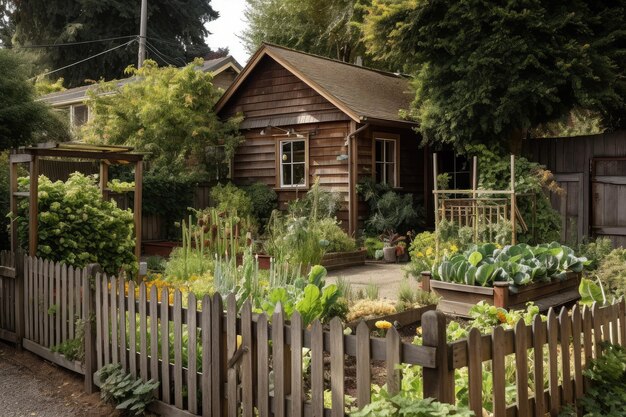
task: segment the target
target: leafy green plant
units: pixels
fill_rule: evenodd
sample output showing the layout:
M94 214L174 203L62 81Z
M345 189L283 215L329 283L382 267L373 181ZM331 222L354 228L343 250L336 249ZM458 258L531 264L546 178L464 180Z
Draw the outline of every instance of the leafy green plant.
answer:
M375 254L377 250L382 250L384 246L384 243L377 237L367 237L364 242L364 245L367 251L367 257L370 259L375 259Z
M355 240L346 234L346 232L342 229L337 220L334 218L323 218L318 221L317 226L322 239L329 242L326 248L326 252L345 252L354 251L356 248Z
M119 364L110 364L105 366L96 372L96 378L100 381L101 397L106 401L117 404L116 408L124 411L130 415L143 415L147 406L154 400L154 390L158 388L160 382L152 380L145 382L139 378L135 378L130 374L124 372Z
M595 270L604 259L607 256L613 251L613 244L611 239L607 237L598 237L597 239L580 244L577 251L580 255L587 258L590 262L588 266L588 270Z
M572 249L554 242L533 247L523 244L499 248L493 244L488 244L474 247L463 253L450 256L444 256L442 262L432 267L432 275L434 279L448 282L460 283L469 285L492 286L495 281L502 281L517 285L526 285L534 282L547 281L554 279L565 279L567 271L582 272L587 262L585 258L577 258Z
M146 258L147 268L149 271L157 273L162 272L164 272L167 266L167 264L166 260L162 257L157 255L158 256L149 256Z
M595 274L608 296L617 297L626 296L626 249L618 248L610 252L599 264L599 266Z
M259 225L262 229L267 224L273 210L277 208L277 202L278 198L275 191L264 183L257 182L243 187L242 187L249 197L252 203L252 216L259 221Z
M64 355L67 360L72 361L77 360L83 363L85 351L84 336L84 328L85 322L79 318L76 322L76 331L75 338L67 340L58 345L52 346L51 351Z
M242 189L229 182L226 184L218 184L211 189L210 196L215 206L219 212L227 213L230 215L238 215L244 217L250 216L252 213L253 202L249 195Z
M134 226L133 213L129 210L120 210L114 202L104 201L94 179L79 173L73 173L66 182L57 181L53 182L44 176L40 176L39 181L38 196L39 220L37 256L75 266L82 267L90 263L98 263L107 274L117 274L122 270L132 271L136 269L136 260L134 254L135 240L133 234ZM17 224L21 244L27 244L28 215L28 200L21 200L18 206L18 213L14 217ZM19 178L19 188L22 192L28 190L29 178Z
M370 300L377 300L379 297L379 289L378 285L377 285L372 282L371 282L366 286L365 290L366 298Z
M382 398L367 405L361 410L349 414L353 417L369 417L373 416L382 417L420 417L443 416L449 416L470 417L474 414L466 408L444 403L440 403L431 398L424 399L416 398L416 395L403 391L401 393L389 398Z
M591 306L596 302L602 305L606 304L607 300L604 290L600 281L599 280L595 282L588 278L582 277L579 287L579 292L581 296L579 303L583 305Z

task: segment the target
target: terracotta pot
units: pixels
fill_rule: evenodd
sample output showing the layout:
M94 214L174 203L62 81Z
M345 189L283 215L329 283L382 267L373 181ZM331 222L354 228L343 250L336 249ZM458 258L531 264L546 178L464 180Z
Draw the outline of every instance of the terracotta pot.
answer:
M392 263L396 262L396 248L394 247L385 247L384 246L383 251L384 256L383 257L384 261L388 263Z

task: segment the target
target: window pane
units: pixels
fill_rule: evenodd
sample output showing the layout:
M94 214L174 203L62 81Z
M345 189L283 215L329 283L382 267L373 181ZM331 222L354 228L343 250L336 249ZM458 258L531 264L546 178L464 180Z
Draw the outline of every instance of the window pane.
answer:
M283 163L287 163L291 162L292 154L292 143L290 142L282 142L281 145L282 150L281 153L281 159Z
M293 161L296 162L305 162L305 141L295 141L297 142L292 142L293 152Z
M384 158L383 151L383 147L384 143L380 140L376 140L375 143L375 161L378 162L383 162L383 156Z
M305 183L305 166L304 162L299 164L294 164L293 167L293 185L304 185Z
M395 141L385 141L386 154L385 155L385 162L395 162Z
M74 126L81 126L87 122L88 118L88 109L86 105L79 105L73 107L73 122Z
M387 163L389 164L385 164L386 176L386 182L389 186L394 187L395 187L395 164L391 163Z
M282 185L289 186L287 185L292 185L291 165L289 164L283 164L282 167Z
M384 164L382 163L376 163L376 171L375 173L376 183L382 183L384 180L383 174L384 170Z

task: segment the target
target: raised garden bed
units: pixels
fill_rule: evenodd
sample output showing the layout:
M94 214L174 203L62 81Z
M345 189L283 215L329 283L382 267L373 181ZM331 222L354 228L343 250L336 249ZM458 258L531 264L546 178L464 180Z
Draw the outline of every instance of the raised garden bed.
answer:
M180 242L168 241L148 241L142 243L142 253L147 256L160 256L165 258L169 257L173 249L176 247L182 246Z
M429 311L435 310L437 306L435 304L424 306L421 307L408 309L404 311L383 316L368 319L364 319L370 330L375 330L375 322L382 320L392 323L397 322L401 328L409 325L420 322L423 314ZM361 322L361 318L352 322L345 324L349 327L354 328Z
M364 265L367 252L364 248L359 250L350 252L344 252L326 253L322 259L321 264L323 266L328 270L332 270L354 266Z
M582 273L568 272L566 279L547 282L539 282L521 286L511 285L506 282L495 282L493 287L476 286L432 280L430 272L422 272L422 290L431 291L441 297L437 308L444 313L465 317L469 317L469 309L477 303L483 300L492 305L508 309L523 309L528 301L532 301L539 307L542 312L546 311L551 307L557 307L570 304L581 298L578 289Z

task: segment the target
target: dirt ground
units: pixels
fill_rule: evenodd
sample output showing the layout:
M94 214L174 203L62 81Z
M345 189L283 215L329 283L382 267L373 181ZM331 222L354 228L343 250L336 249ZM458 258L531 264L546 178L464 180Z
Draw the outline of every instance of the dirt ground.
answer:
M19 351L11 345L0 342L0 416L5 417L37 416L42 417L108 417L119 416L118 412L110 405L102 403L99 393L88 395L83 390L84 378L78 375L45 361L25 350Z
M397 300L398 289L400 284L405 278L405 273L403 269L407 264L366 263L362 266L351 267L329 272L327 281L331 283L342 277L351 283L352 289L357 292L360 289L364 289L371 284L378 286L379 292L379 297L391 300ZM417 281L410 275L407 280L412 287L417 288Z

